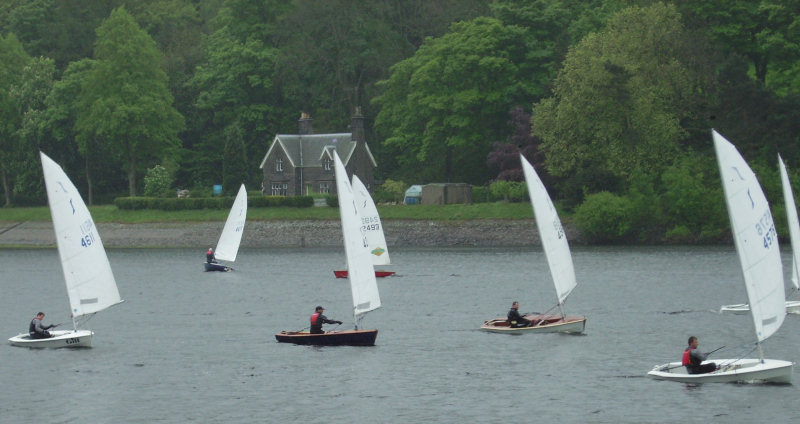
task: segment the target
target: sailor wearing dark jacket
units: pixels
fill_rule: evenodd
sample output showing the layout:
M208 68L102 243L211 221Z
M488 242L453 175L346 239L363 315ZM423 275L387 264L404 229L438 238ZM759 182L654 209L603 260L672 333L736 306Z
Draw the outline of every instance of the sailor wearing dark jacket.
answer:
M206 255L207 263L211 264L212 263L217 263L214 252L213 253L213 248L209 248L206 253Z
M518 311L519 304L516 300L512 304L512 306L507 315L510 327L513 328L525 327L530 325L530 321L524 318L520 315Z
M317 306L315 309L315 313L311 315L310 322L310 334L320 334L324 333L322 329L322 324L342 324L341 321L327 319L322 313L325 309L321 306Z
M716 364L712 362L704 364L701 363L708 357L708 354L704 354L697 348L699 344L697 337L691 335L688 340L688 346L683 353L682 364L686 367L688 374L702 374L711 372L716 370Z
M42 322L45 315L43 312L38 312L35 318L32 319L29 326L29 335L31 339L43 339L53 337L47 330L55 327L57 325L52 325L44 326Z

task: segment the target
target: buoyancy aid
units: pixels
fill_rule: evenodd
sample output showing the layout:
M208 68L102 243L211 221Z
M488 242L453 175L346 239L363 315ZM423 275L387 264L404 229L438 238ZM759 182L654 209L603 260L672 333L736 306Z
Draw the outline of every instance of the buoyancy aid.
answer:
M315 312L315 313L311 315L310 322L311 325L313 326L317 325L318 317L319 319L320 314L319 312Z
M29 334L34 334L35 332L35 323L36 319L32 319L29 326Z
M691 358L691 351L694 349L691 347L687 347L684 352L682 356L682 365L684 366L688 366L692 365Z

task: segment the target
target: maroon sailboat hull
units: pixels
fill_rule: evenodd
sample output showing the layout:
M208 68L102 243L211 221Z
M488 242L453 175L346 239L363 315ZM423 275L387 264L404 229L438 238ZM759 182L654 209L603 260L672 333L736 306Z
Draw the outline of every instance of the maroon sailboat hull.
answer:
M381 271L377 270L375 271L375 275L378 279L379 278L390 276L395 274L395 272L393 271ZM336 278L347 278L348 276L348 271L346 270L335 270L333 271L334 273Z
M277 341L283 343L292 343L302 345L344 346L374 346L377 335L377 329L371 330L355 330L332 332L328 332L320 334L311 334L305 331L301 332L283 331L275 335Z

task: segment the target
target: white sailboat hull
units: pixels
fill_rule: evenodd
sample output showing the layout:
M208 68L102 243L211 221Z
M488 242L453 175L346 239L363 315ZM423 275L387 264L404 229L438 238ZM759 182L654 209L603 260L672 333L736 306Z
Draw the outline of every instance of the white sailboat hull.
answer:
M689 374L684 366L678 361L657 366L647 373L650 377L661 380L667 380L688 383L756 383L761 382L783 384L791 384L794 362L770 359L764 359L763 362L757 359L721 359L708 362L720 364L731 364L713 372L702 374Z
M531 326L514 328L510 326L507 319L500 318L487 321L480 327L481 330L498 333L513 334L546 333L564 333L579 334L584 332L585 329L586 317L568 316L562 319L560 316L526 316L525 318L531 320L534 324Z
M737 314L741 315L750 314L750 309L749 304L733 304L731 305L723 305L720 309L720 313ZM786 301L785 304L787 314L800 314L800 301Z
M70 348L83 347L91 347L93 332L88 330L62 330L58 331L50 331L53 337L45 339L31 339L28 333L24 333L7 339L11 345L20 347L39 348L61 348L66 347Z

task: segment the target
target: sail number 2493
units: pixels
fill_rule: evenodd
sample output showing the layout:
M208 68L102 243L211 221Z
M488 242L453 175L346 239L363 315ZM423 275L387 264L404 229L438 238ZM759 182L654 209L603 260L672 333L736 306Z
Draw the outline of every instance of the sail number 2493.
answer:
M756 229L758 233L762 238L764 248L768 249L777 242L777 235L771 215L769 211L766 211L759 220L756 224Z

